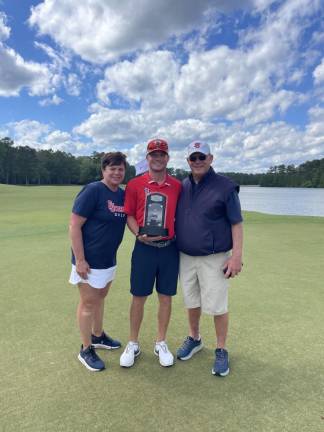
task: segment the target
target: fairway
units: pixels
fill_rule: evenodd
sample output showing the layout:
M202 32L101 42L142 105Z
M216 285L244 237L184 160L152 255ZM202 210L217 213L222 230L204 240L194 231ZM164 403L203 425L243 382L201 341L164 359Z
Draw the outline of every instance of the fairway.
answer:
M323 287L324 247L324 218L271 216L245 212L244 272L232 282L230 290L230 307L231 319L228 345L232 373L224 379L211 376L214 354L214 335L211 317L203 316L201 332L205 348L188 362L178 362L171 368L161 368L153 351L156 328L156 295L152 296L147 302L140 340L142 353L134 367L128 370L119 367L119 357L122 351L99 351L108 369L99 373L90 373L77 360L80 343L75 314L78 297L77 289L67 283L70 267L68 221L73 199L80 187L21 187L0 185L0 275L1 297L0 430L5 432L144 431L163 432L168 431L311 432L324 431L324 365L323 360L324 338L324 292ZM133 237L127 232L119 252L117 276L107 300L105 315L106 331L126 344L128 336L129 282L130 260ZM174 353L187 334L186 318L180 290L173 303L173 311L168 336L169 347Z

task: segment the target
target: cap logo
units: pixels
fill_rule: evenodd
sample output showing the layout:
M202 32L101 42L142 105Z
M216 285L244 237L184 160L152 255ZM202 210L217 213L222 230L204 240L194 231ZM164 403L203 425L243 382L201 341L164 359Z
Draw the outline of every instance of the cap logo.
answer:
M148 151L152 151L159 150L168 153L168 145L166 141L157 139L156 139L149 141L147 148Z
M196 148L200 148L200 144L201 143L197 142L195 143L194 144L195 149Z

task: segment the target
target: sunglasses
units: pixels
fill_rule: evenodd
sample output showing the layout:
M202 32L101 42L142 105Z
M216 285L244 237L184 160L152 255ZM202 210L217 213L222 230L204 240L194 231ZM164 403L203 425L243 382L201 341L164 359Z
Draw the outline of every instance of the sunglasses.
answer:
M191 155L189 156L189 160L192 162L196 162L197 160L201 161L205 161L207 157L205 154L200 154L198 155Z

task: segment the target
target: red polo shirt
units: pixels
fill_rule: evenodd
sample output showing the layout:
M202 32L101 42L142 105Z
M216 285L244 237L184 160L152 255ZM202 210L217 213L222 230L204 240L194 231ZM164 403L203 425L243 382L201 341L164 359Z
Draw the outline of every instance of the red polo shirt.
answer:
M144 224L144 220L146 195L153 192L158 192L166 196L167 200L166 207L165 226L168 230L169 235L165 238L169 239L173 238L175 233L174 224L177 201L181 190L181 182L167 174L165 180L162 184L159 184L150 177L149 172L144 173L144 174L134 178L128 182L125 191L125 199L124 210L126 214L134 217L141 228Z

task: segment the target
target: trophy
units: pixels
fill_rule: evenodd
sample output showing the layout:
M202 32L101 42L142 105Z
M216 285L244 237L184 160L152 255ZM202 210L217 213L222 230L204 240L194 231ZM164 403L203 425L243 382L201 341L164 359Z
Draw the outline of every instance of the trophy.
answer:
M144 219L144 226L139 228L139 234L141 235L145 234L148 236L162 236L164 237L168 235L168 230L165 226L166 202L167 199L166 196L159 193L151 193L146 196L145 210Z

